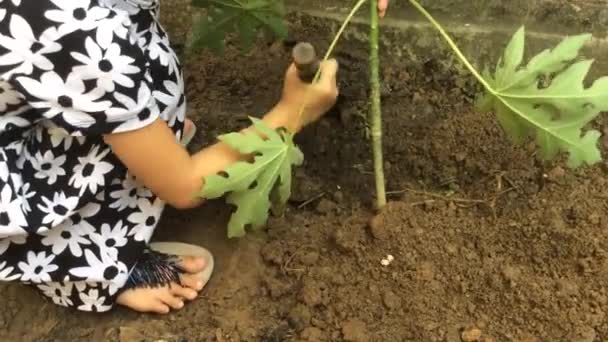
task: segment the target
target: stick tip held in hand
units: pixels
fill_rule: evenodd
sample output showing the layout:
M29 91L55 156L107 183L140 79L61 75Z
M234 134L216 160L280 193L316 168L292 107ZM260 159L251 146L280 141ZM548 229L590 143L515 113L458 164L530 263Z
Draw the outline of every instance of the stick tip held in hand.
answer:
M319 68L319 60L317 56L316 51L312 44L305 42L298 43L293 49L292 54L294 63L297 69L299 78L303 81L307 83L312 82Z
M306 65L314 63L317 59L317 55L314 47L312 44L305 42L299 42L293 49L292 54L294 62L298 65Z

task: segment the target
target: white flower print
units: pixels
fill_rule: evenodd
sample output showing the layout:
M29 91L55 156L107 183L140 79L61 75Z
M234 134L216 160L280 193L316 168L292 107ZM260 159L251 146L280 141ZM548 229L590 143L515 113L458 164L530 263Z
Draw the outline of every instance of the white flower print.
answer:
M60 9L53 9L45 11L45 17L52 21L62 24L58 27L58 31L62 36L78 30L90 31L98 26L98 21L108 16L110 12L109 9L96 6L91 7L90 0L69 1L61 0L50 0Z
M0 66L14 65L18 64L19 66L13 68L2 75L4 79L9 79L14 74L19 73L28 75L32 73L35 67L44 70L51 70L54 66L52 62L43 55L56 52L61 50L61 45L55 42L59 37L54 28L50 28L42 33L39 40L36 39L30 26L21 16L14 14L10 18L9 31L12 37L0 34L0 45L10 52L0 56Z
M79 136L75 136L71 135L64 128L56 126L47 121L45 127L40 127L36 131L36 137L39 142L41 142L43 133L49 136L52 144L53 148L57 148L59 145L63 143L63 150L66 151L71 147L74 142L78 142L81 146L84 142L86 137Z
M103 48L108 48L112 43L115 35L116 36L126 41L129 33L129 28L132 23L128 14L122 11L114 11L114 16L111 15L101 20L100 21L97 26L96 37L96 42Z
M8 82L0 81L0 112L6 111L9 105L16 105L24 101L23 95L15 90Z
M128 216L127 220L135 225L128 235L134 237L136 241L144 241L147 243L151 237L154 230L159 220L164 204L159 198L156 198L152 204L149 199L144 198L140 198L138 202L138 207L139 211L134 212Z
M78 292L83 292L88 288L97 288L99 284L95 282L77 281L72 283L74 284L74 286Z
M162 37L157 33L152 35L149 47L149 55L152 60L158 60L161 65L168 68L169 76L177 72L179 68L178 66L177 57L174 52L170 47L170 44L167 37Z
M104 305L105 300L105 296L100 296L99 289L89 289L88 293L82 292L79 293L79 297L83 304L77 307L79 310L88 311L95 311L100 312L110 310L112 306Z
M49 274L57 270L59 267L51 262L55 259L55 255L51 254L47 256L46 252L42 251L37 254L30 250L27 254L27 262L19 262L18 267L23 273L20 280L26 282L40 283L41 282L50 282L51 278Z
M129 29L130 33L130 42L135 45L135 44L141 48L143 49L147 49L147 45L148 45L147 41L146 36L150 34L150 30L149 29L139 30L139 25L138 23L134 23Z
M10 184L5 184L0 193L0 254L4 253L10 242L18 243L24 239L23 235L26 235L24 228L27 227L27 221L21 207L20 199L16 195L13 199L13 191L9 185ZM14 241L9 241L5 238L17 239Z
M80 231L88 235L92 234L96 231L95 227L88 222L87 219L93 217L99 213L101 206L97 203L91 202L82 208L73 213L69 218L68 221L69 222Z
M175 109L180 101L184 92L183 78L178 74L178 81L176 82L169 80L164 80L163 85L166 91L155 90L153 93L154 98L159 102L165 105L166 107L162 114L162 118L166 120L170 119L170 116L174 114ZM176 116L171 117L173 122L169 122L170 127L174 125Z
M83 65L73 67L72 72L85 80L93 79L97 79L97 86L103 89L107 92L113 92L115 89L115 83L128 88L132 88L135 84L129 75L138 73L141 69L131 64L136 60L128 56L121 54L121 49L118 44L112 43L105 52L95 43L91 37L86 37L85 44L88 56L76 52L72 52L72 57L82 63Z
M127 12L130 15L134 15L138 13L140 9L127 1L123 0L99 0L100 4L103 6L108 7L114 10Z
M110 193L111 198L116 200L110 204L110 208L116 208L119 212L127 208L135 208L138 204L139 198L147 198L152 196L152 192L144 186L138 182L131 174L127 174L124 180L121 181L122 186L120 190L117 190Z
M88 266L76 267L69 270L70 274L84 279L91 282L100 282L109 283L108 291L112 295L118 291L127 280L128 276L128 271L126 265L122 262L113 260L110 255L101 251L100 255L101 259L96 256L89 248L84 250L85 255Z
M18 77L17 81L35 97L42 100L30 102L31 106L38 109L46 109L45 117L52 118L60 114L67 123L74 126L87 128L96 122L95 118L87 113L104 111L110 107L111 101L96 101L105 94L103 89L97 88L87 93L85 85L82 79L69 75L65 83L57 73L50 71L41 75L40 81L27 77Z
M0 119L0 130L4 131L11 128L9 126L25 127L30 126L32 123L21 115L30 108L27 106L23 106L18 109L3 113ZM6 145L5 149L10 147Z
M96 145L89 153L86 157L78 157L79 164L75 166L73 175L70 179L69 184L79 189L81 197L89 189L93 194L97 193L98 186L102 186L105 185L105 175L115 167L112 164L102 160L110 151L109 147L104 148L99 152L100 146Z
M121 132L141 128L147 124L151 123L159 117L159 109L154 98L153 98L150 90L146 84L142 83L140 86L136 102L129 96L116 92L114 94L115 98L123 104L125 108L114 107L106 111L108 122L122 122L119 126L115 128L114 132Z
M11 267L7 267L7 263L5 262L0 262L0 281L10 281L15 280L21 277L21 275L19 274L12 274L14 270L14 267L10 266Z
M53 227L62 223L71 215L78 204L78 197L75 196L71 197L67 197L63 191L59 191L54 193L53 199L51 200L43 196L41 198L45 205L39 204L37 208L46 214L42 221L43 224L47 224Z
M24 232L20 235L6 236L2 236L2 234L0 234L0 255L1 255L6 252L11 244L13 244L22 245L26 243L27 238L25 230L22 231Z
M30 191L31 184L29 183L24 183L20 188L20 195L22 203L21 207L22 207L24 213L28 213L31 212L31 207L29 203L29 199L36 195L36 191Z
M30 159L33 168L37 171L34 175L36 179L45 179L46 177L48 185L53 185L57 180L59 176L65 176L66 172L63 166L66 160L66 155L61 155L56 158L51 150L47 150L42 156L39 150L34 157Z
M38 288L48 297L52 299L55 304L63 306L70 306L74 304L70 298L72 292L73 284L67 280L62 283L56 282L51 282L37 285Z
M81 245L89 245L91 242L85 237L85 233L78 225L74 225L69 219L59 225L54 227L39 235L46 236L40 241L44 246L48 246L52 248L52 252L56 255L61 254L67 247L73 256L78 257L83 255Z
M0 150L0 180L1 180L6 183L8 181L10 173L9 170L8 163L8 159L4 150Z
M96 244L97 244L101 251L106 253L114 260L118 260L118 247L122 247L126 245L128 241L126 237L128 230L128 226L124 225L121 219L112 229L111 224L104 223L101 228L101 232L92 234L90 236L91 240Z

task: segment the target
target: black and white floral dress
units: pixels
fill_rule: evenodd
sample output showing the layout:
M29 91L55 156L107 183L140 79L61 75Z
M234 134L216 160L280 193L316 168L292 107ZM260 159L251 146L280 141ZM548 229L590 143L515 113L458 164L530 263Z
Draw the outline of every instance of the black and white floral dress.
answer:
M134 179L103 141L103 135L139 129L162 117L173 130L178 141L181 137L185 112L185 102L180 64L158 20L159 0L0 0L0 281L18 281L33 285L57 304L87 311L106 311L112 308L114 301L145 249L158 222L164 203Z

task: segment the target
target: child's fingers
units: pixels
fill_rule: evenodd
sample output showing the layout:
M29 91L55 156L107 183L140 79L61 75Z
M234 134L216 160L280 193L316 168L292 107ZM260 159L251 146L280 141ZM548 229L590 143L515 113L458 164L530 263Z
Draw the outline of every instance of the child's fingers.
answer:
M336 79L337 73L339 67L338 63L336 59L330 59L320 64L321 75L319 83L324 86L335 87L336 83Z
M288 79L290 79L294 77L297 77L297 68L295 64L296 63L291 63L286 72L285 78Z
M378 5L379 15L380 17L384 17L386 13L388 6L389 0L378 0Z

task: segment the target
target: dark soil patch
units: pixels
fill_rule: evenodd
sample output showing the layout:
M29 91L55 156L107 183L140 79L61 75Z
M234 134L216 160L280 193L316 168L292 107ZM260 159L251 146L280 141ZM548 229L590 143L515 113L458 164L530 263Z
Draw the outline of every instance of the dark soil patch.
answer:
M608 204L608 168L605 164L570 172L561 164L543 165L536 161L533 148L512 146L491 116L474 113L470 102L471 90L463 80L448 73L436 73L437 60L406 68L390 60L382 66L386 89L384 98L386 170L392 202L370 225L373 184L370 153L361 114L366 112L365 59L354 50L339 51L343 100L340 117L328 117L298 138L308 160L297 173L293 202L283 217L271 218L267 229L240 240L226 241L225 226L230 210L219 202L189 213L168 211L156 238L204 244L216 254L217 272L203 296L182 311L165 317L140 315L121 309L99 316L71 312L47 303L25 288L14 285L2 286L0 325L2 340L35 341L390 341L603 341L608 339L608 240L606 236ZM268 44L245 56L230 48L224 57L216 57L203 53L187 61L189 97L201 133L194 145L210 143L216 135L247 125L246 114L261 114L277 100L282 74L289 61L289 51L280 44ZM390 255L394 258L388 266L381 263ZM309 198L317 199L300 208Z

